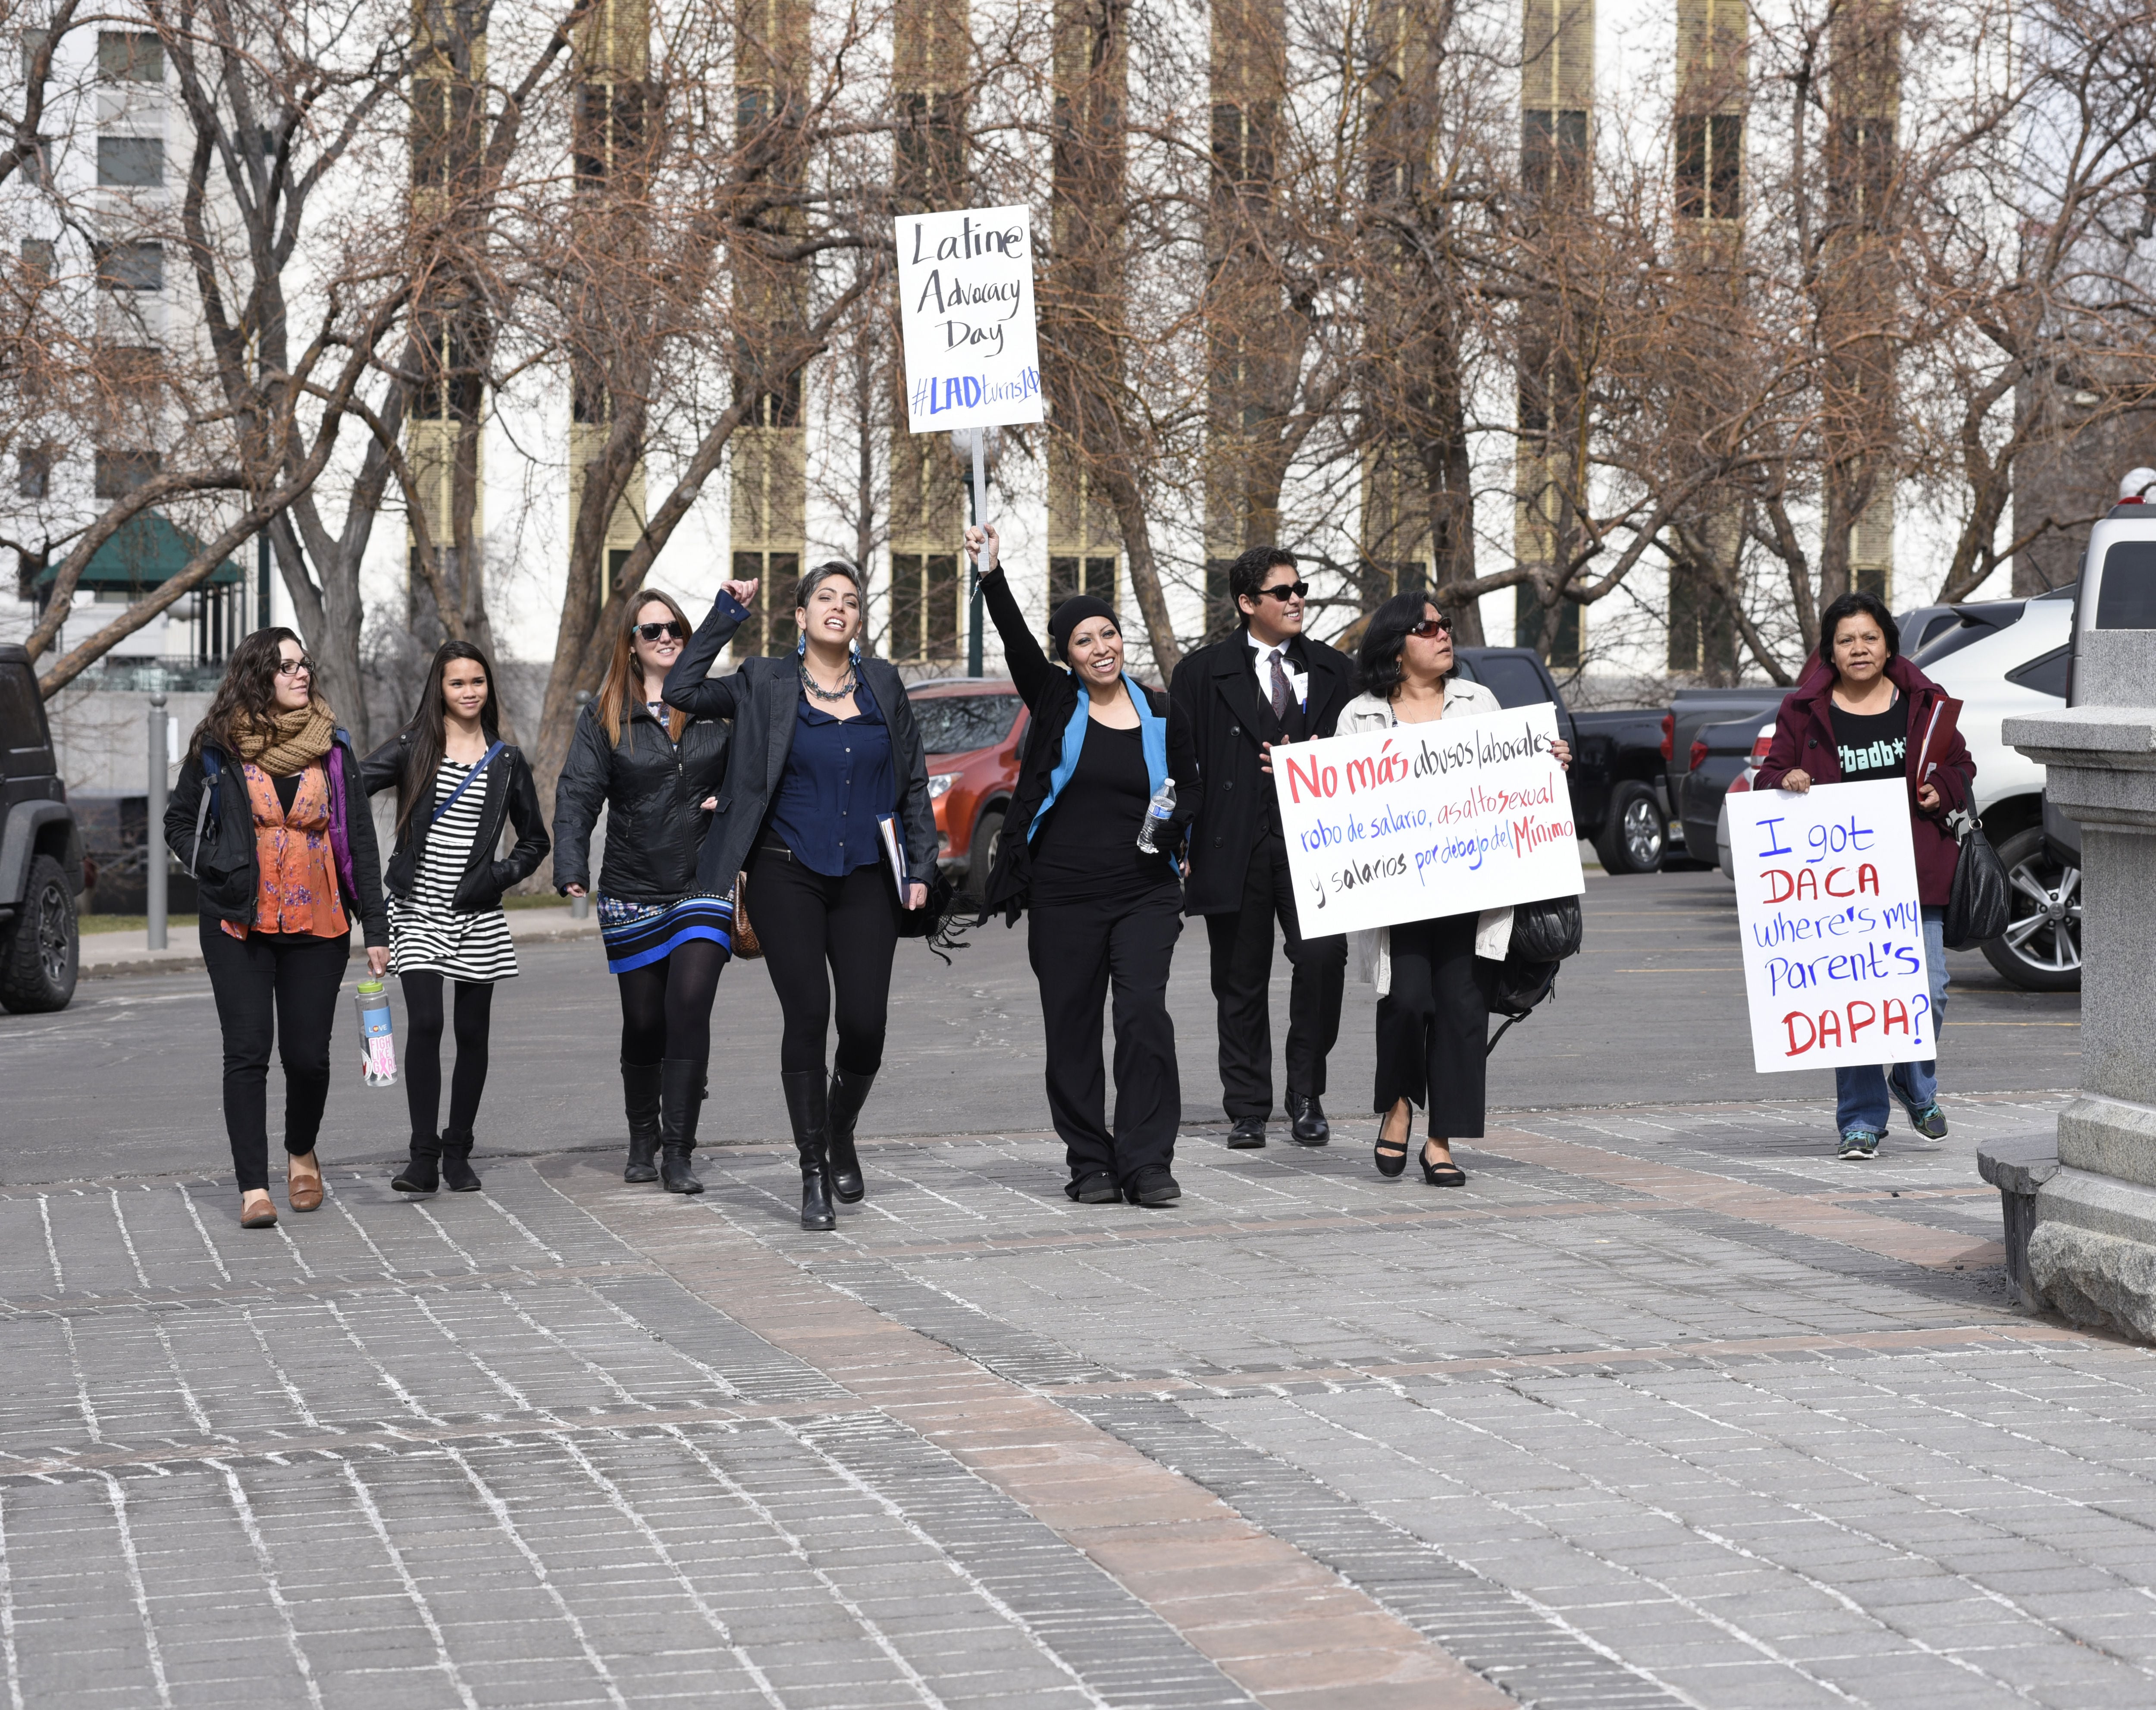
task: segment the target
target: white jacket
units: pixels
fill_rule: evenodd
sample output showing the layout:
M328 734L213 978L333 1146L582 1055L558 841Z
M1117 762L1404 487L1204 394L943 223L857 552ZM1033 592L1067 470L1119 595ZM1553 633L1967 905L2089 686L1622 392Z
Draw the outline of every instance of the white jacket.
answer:
M1388 994L1390 983L1389 928L1382 927L1349 933L1350 959L1358 978L1372 982L1379 997ZM1366 692L1350 702L1341 712L1335 733L1342 736L1389 728L1397 722L1392 704ZM1494 692L1479 683L1456 678L1446 682L1441 716L1478 715L1502 710ZM1482 911L1477 916L1476 953L1479 958L1502 962L1508 950L1513 921L1513 910L1509 906Z

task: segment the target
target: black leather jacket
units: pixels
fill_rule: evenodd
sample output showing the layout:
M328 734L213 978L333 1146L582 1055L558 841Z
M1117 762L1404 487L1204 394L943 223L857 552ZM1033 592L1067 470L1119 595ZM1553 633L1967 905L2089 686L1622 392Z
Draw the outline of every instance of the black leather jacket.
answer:
M558 891L576 885L591 891L589 841L602 805L608 810L608 834L598 891L624 901L662 905L677 900L695 887L699 853L712 816L696 805L716 793L724 777L732 733L728 725L713 719L691 717L676 747L646 708L639 705L624 712L619 742L611 744L593 704L581 711L556 793L554 882Z
M452 907L459 913L482 912L499 906L503 894L536 870L552 846L540 811L531 770L519 748L511 745L493 760L472 789L482 793L481 818L465 872L453 896ZM388 891L402 902L411 896L432 819L431 791L398 838L383 880ZM366 793L371 797L402 782L409 733L402 733L370 754L362 764ZM506 859L495 860L506 819L514 825L518 839Z

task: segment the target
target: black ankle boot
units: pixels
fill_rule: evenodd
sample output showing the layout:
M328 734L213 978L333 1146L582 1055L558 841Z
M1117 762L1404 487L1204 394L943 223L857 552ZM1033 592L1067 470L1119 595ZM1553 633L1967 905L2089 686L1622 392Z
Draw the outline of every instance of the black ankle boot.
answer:
M876 1077L839 1069L834 1072L828 1096L827 1145L834 1194L840 1202L850 1204L865 1199L865 1184L855 1148L855 1123Z
M624 1180L632 1184L651 1183L659 1178L654 1162L660 1140L661 1068L659 1064L632 1064L624 1060L620 1063L625 1112L629 1138Z
M406 1165L393 1176L391 1185L394 1192L430 1195L439 1190L441 1147L439 1137L414 1137L410 1144L410 1155Z
M658 1177L665 1191L685 1194L701 1194L704 1186L690 1171L690 1160L694 1151L701 1106L705 1064L699 1060L667 1059L660 1066L660 1127L661 1158Z
M803 1182L801 1222L805 1230L831 1230L837 1227L832 1194L831 1165L825 1137L829 1112L824 1072L821 1070L782 1073L782 1083L799 1159Z
M470 1164L470 1156L475 1143L473 1135L469 1131L460 1134L444 1130L440 1140L441 1172L444 1184L453 1191L462 1192L477 1191L482 1187L481 1179Z

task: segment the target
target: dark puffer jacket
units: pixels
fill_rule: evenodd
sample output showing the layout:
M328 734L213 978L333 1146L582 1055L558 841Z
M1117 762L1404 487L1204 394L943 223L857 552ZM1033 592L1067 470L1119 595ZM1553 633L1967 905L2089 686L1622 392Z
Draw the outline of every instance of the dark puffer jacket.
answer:
M677 747L643 706L625 711L619 742L610 742L594 703L582 710L555 795L555 887L564 893L572 885L592 890L588 845L602 805L609 816L603 865L597 890L623 901L663 905L677 900L694 888L700 852L712 815L696 805L716 793L725 776L731 727L718 720L691 717Z
M466 866L451 902L457 913L477 913L496 908L506 891L536 870L551 847L539 807L531 770L518 747L508 746L489 765L480 780L466 791L481 793L480 820ZM431 789L427 801L414 811L397 841L384 877L387 891L401 901L411 896L432 821ZM368 796L397 787L403 777L410 741L407 732L382 745L367 757L362 768ZM518 840L506 859L495 859L506 820L514 825Z

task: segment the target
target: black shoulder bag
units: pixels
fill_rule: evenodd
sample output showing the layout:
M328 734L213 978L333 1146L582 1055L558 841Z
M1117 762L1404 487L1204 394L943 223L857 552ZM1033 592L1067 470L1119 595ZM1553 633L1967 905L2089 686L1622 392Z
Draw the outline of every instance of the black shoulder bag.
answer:
M1958 846L1958 860L1943 927L1943 942L1949 950L1964 950L1998 937L2006 930L2010 918L2010 886L2004 865L1974 816L1964 809L1948 814L1945 824L1954 832Z
M1486 1046L1486 1057L1511 1028L1552 997L1562 961L1578 953L1584 939L1584 919L1578 896L1536 901L1514 906L1512 934L1506 958L1489 983L1488 1009L1507 1019Z

